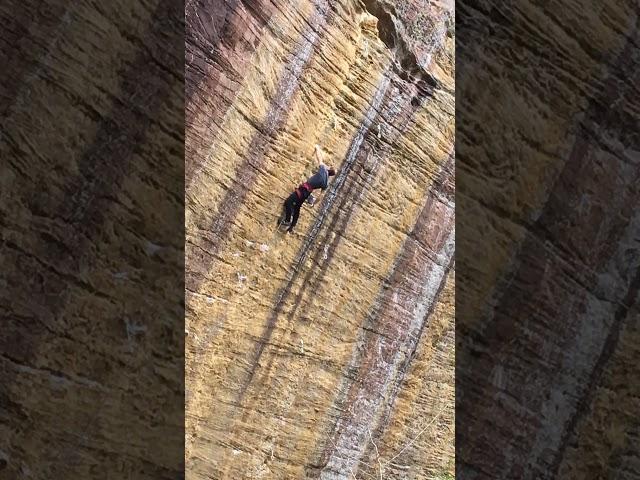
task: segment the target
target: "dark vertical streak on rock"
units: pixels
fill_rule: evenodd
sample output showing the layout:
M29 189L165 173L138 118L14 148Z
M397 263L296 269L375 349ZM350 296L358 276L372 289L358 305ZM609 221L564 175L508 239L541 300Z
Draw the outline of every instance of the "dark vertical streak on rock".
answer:
M449 278L450 271L454 268L455 260L454 256L450 260L445 273L439 285L435 296L420 326L419 332L411 346L411 352L404 362L399 370L398 374L394 379L394 383L391 389L391 394L383 406L383 412L380 419L372 433L372 437L376 443L382 438L384 433L390 422L395 402L398 394L405 380L410 367L415 357L424 332L428 327L433 313L441 298L441 295ZM358 466L358 470L354 473L366 472L365 465L376 465L374 455L378 455L370 441L363 455L364 460Z
M628 134L638 127L637 120L625 123L617 121L624 113L619 106L638 98L631 79L637 78L638 62L636 50L638 30L637 24L623 50L609 68L609 75L598 94L592 98L582 121L577 125L577 138L538 219L530 226L514 262L515 269L503 283L492 319L472 326L471 318L457 323L466 327L459 332L458 364L468 369L456 371L457 386L464 394L465 406L473 405L474 411L461 410L456 417L456 434L465 440L464 456L458 456L459 473L477 472L480 478L554 478L576 426L589 407L592 396L605 365L616 348L620 331L630 304L637 293L637 275L631 280L631 273L620 287L628 293L603 339L602 353L576 389L577 400L568 399L573 411L557 444L549 444L546 452L535 458L531 447L536 437L558 419L539 417L552 388L563 388L557 384L564 357L569 350L582 351L573 333L587 320L585 306L589 296L599 297L598 276L624 247L619 244L640 201L638 189L639 173L622 152L626 148L638 150L637 138ZM491 383L489 373L504 360L514 377L505 391ZM508 418L511 429L526 427L516 445L505 426L486 423ZM553 282L573 283L573 291L563 293L569 297L561 300L562 290L549 297L546 292L558 288ZM506 394L517 409L517 421L504 400ZM584 194L592 198L585 211L578 207ZM546 355L538 353L546 343L555 345ZM493 449L490 455L481 447L493 439ZM622 143L622 148L613 148L616 139ZM616 302L615 298L604 297L603 301ZM509 458L504 457L510 448Z
M229 68L233 67L221 56L220 47L223 42L227 42L233 48L240 39L239 35L233 31L233 21L241 15L238 9L241 0L197 0L188 2L185 6L185 93L185 106L191 103L193 96L203 81L207 81L207 55L211 55L213 60L223 62L225 67ZM213 78L212 88L218 83Z
M609 333L603 346L602 351L589 377L584 395L579 399L574 413L566 426L558 449L551 465L551 473L553 477L557 477L559 469L572 436L576 434L576 427L589 411L596 390L602 378L603 373L610 360L617 348L621 331L628 318L629 311L636 302L640 286L640 270L637 271L622 302L616 310L613 323L609 329Z
M421 210L411 231L407 234L407 238L396 258L388 275L383 284L365 321L373 331L379 331L375 328L382 320L385 313L393 302L390 287L398 285L407 273L415 254L416 244L421 242L421 238L428 224L427 220L432 213L431 207L436 198L438 192L442 192L449 201L453 201L453 185L452 180L454 163L451 155L443 166L427 194L427 200ZM334 402L335 410L343 412L328 429L329 434L324 444L317 447L318 454L312 464L325 468L336 446L336 440L339 434L338 424L352 420L354 415L350 408L352 404L361 380L366 378L366 374L355 375L345 374L344 378L347 383ZM438 288L438 292L427 313L425 319L429 318L431 312L435 305L448 275L448 271L452 266L453 258ZM315 468L308 472L314 479L320 475L320 469ZM404 365L399 378L401 380L413 357L411 357ZM372 348L364 346L362 355L368 354ZM356 362L363 372L367 365L362 362ZM417 347L420 336L414 341ZM424 328L423 324L420 329L421 335ZM411 352L416 352L414 347Z
M98 377L105 373L92 366L101 365L107 373L112 369L132 369L131 358L120 356L123 339L117 335L101 340L104 351L95 345L86 345L77 333L84 328L86 319L77 317L77 310L96 299L118 305L113 309L124 308L122 299L110 296L86 278L94 274L96 250L103 246L102 235L110 220L106 213L115 203L124 181L131 172L135 156L151 139L144 138L148 128L164 126L152 123L158 114L168 103L176 102L181 91L182 57L172 56L174 50L168 49L151 54L145 49L120 73L120 89L109 113L102 117L88 116L97 126L97 133L90 144L73 145L68 151L78 154L78 171L54 171L64 179L61 189L57 191L26 177L19 196L33 217L29 226L35 226L36 220L55 219L63 236L59 238L44 231L37 233L23 246L12 240L15 232L2 231L2 255L17 262L18 270L4 273L13 276L21 269L30 274L20 279L10 279L2 301L28 299L29 314L14 311L2 305L5 332L0 338L1 363L13 364L15 372L27 371L49 372L51 385L33 393L45 398L57 395L55 382L80 382L92 395L97 387L103 394L103 402L88 406L88 411L78 412L78 423L62 431L53 430L49 437L56 442L48 453L57 455L55 459L41 458L43 464L49 463L61 476L100 467L103 474L108 475L125 464L138 470L139 478L175 478L181 471L181 444L175 442L180 434L166 439L163 464L132 456L130 451L108 449L101 446L115 425L105 425L103 406L112 411L119 406L128 413L133 409L128 396L121 396L120 388L136 388L129 385L102 385L99 378L83 378L76 369L86 355L93 363L79 367ZM183 4L164 0L143 21L148 27L146 40L155 45L164 45L182 30ZM45 432L47 425L33 423L37 419L46 422L46 408L32 417L29 411L35 403L32 397L23 411L25 419L14 432L16 443L11 446L15 469L23 446ZM42 56L30 63L17 62L20 75L10 92L13 98L21 94L21 79L43 67ZM13 158L31 158L21 142L6 132L1 141ZM163 132L178 149L182 144L181 129ZM4 389L12 390L11 369L5 368L0 403L5 396ZM168 431L180 425L167 425L160 419L156 425L144 425L152 432L157 426ZM164 307L179 318L175 299L168 299ZM32 165L34 172L46 174L48 166L36 160ZM183 385L171 384L168 376L159 380L178 394ZM52 158L47 149L43 148L43 158L58 169L58 159ZM108 320L99 314L93 321L109 331ZM179 184L177 190L169 192L177 204L183 203ZM67 92L65 83L57 86L75 100L81 101L78 92ZM129 261L140 252L117 252ZM40 365L64 361L60 370ZM39 19L29 26L29 31L37 31ZM60 13L65 6L45 6ZM139 381L137 371L125 381ZM67 352L61 350L59 341L66 341ZM30 103L19 106L29 114ZM91 456L82 458L80 452L91 451ZM61 81L49 72L48 80ZM152 398L149 406L156 406L157 398ZM123 261L118 255L114 255L113 262ZM110 357L105 351L111 348L115 353ZM59 57L51 62L64 63ZM138 312L144 321L146 312ZM13 66L8 66L7 71L13 73ZM79 102L77 109L87 107ZM135 97L139 103L129 103ZM100 89L100 78L95 83ZM35 472L35 465L28 465Z
M218 133L214 130L220 127L222 119L232 104L234 97L241 85L247 61L255 50L268 19L261 11L262 2L244 4L241 0L198 0L188 5L185 12L186 26L185 53L185 107L186 127L189 133L195 129L192 124L196 114L195 103L207 103L212 92L219 94L213 96L214 103L207 117L218 123L212 126L212 133ZM197 174L197 170L201 165L194 156L199 143L196 138L191 138L186 147L185 169L185 187L188 189ZM245 15L247 9L253 15ZM222 82L225 88L219 88ZM212 142L212 137L206 140ZM227 92L222 94L221 89ZM244 28L239 28L240 23Z
M64 2L57 4L32 1L33 5L29 5L25 2L17 8L1 11L8 7L0 7L0 18L3 22L3 30L2 39L6 47L0 53L0 63L3 67L0 72L0 84L2 92L0 99L0 118L6 119L8 111L25 88L25 80L38 68L43 56L47 54L46 48L33 48L38 45L30 32L31 28L36 27L38 31L37 36L47 38L51 41L56 39L59 29L64 27L65 14L70 2Z

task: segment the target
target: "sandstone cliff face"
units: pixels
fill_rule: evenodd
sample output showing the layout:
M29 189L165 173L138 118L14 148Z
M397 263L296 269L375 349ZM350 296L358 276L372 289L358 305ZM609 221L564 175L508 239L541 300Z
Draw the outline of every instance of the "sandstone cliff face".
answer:
M1 2L0 11L2 47L0 77L0 265L0 479L122 478L174 479L181 474L183 458L183 369L182 292L178 283L183 269L182 204L183 85L181 45L183 9L170 1L54 2Z
M202 0L187 4L186 89L186 437L186 465L188 478L427 478L453 472L454 248L454 59L453 4L444 2L410 1L225 1ZM304 206L294 236L275 231L283 199L314 170L313 146L322 145L326 162L339 171L314 208Z
M459 60L465 68L457 83L466 112L458 130L458 207L467 214L458 238L457 332L459 337L456 379L460 394L457 433L464 443L457 458L459 476L481 479L510 478L639 478L637 413L640 395L637 361L631 359L638 351L638 290L640 286L638 236L639 216L638 167L640 144L638 136L639 32L638 3L625 1L594 8L593 2L538 2L520 5L488 1L464 5L458 10ZM481 142L490 141L497 158L486 158ZM493 115L501 121L487 122Z

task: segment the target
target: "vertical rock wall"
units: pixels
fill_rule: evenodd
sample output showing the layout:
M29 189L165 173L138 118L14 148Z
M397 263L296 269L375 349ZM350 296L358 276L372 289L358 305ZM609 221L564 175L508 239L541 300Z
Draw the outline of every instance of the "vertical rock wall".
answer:
M457 434L466 441L458 457L459 475L480 479L511 478L638 478L638 425L639 387L637 362L631 359L638 349L639 225L638 163L640 159L638 86L640 73L638 1L626 1L597 6L590 2L574 1L507 5L502 2L475 2L458 10L460 56L470 75L460 75L458 83L466 109L465 122L459 125L460 132L458 206L469 214L460 234L457 323L459 337L457 383L462 394ZM492 142L491 152L501 152L498 158L486 158L481 142ZM489 106L490 112L477 111L477 104ZM495 124L485 120L494 117L502 119ZM483 41L467 43L472 37ZM517 151L506 146L521 145Z
M181 43L183 11L179 3L157 0L93 2L46 1L4 2L0 5L1 40L0 99L0 324L0 479L126 478L145 479L176 479L183 471L183 351L181 274L183 267L182 208L183 89Z
M189 1L186 12L186 284L187 294L186 389L186 465L189 478L362 478L383 473L384 478L422 478L453 471L454 245L454 62L453 5L445 2L320 0L283 1ZM314 207L304 206L294 235L275 231L283 199L317 167L312 151L316 142L324 148L326 162L339 171Z

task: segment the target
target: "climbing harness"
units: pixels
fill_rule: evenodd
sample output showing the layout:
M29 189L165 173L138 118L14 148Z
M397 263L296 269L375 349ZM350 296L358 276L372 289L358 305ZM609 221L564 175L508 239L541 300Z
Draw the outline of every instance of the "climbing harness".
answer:
M305 182L299 186L295 191L297 196L299 200L303 201L303 195L301 191L303 188L309 192L309 196L310 195L313 189L308 183L309 182Z

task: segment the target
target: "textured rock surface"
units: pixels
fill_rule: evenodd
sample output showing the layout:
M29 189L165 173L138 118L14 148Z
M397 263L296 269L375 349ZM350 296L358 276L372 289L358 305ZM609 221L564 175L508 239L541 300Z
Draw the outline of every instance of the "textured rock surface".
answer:
M457 10L460 72L457 87L466 110L458 127L458 206L465 214L458 232L457 311L458 350L456 432L463 445L457 455L458 475L464 478L639 478L637 405L640 385L637 361L632 359L638 348L639 228L639 105L638 1L627 1L599 6L583 1L510 4L483 1L460 4ZM481 142L492 142L492 152L501 152L498 158L486 158ZM506 148L515 144L522 145L518 151Z
M182 36L182 7L170 1L104 2L3 2L0 6L1 39L0 68L0 265L0 479L124 478L175 479L183 472L183 371L182 290L183 248L180 228L183 221L182 120L183 102L182 54L174 42Z
M425 478L453 470L453 370L454 110L453 4L422 1L365 2L320 0L283 1L194 1L187 4L186 91L186 286L187 290L186 393L186 457L188 478L367 478L383 474L384 478ZM284 197L314 169L313 146L318 142L325 150L326 162L339 170L314 208L304 207L295 235L285 236L274 230Z

